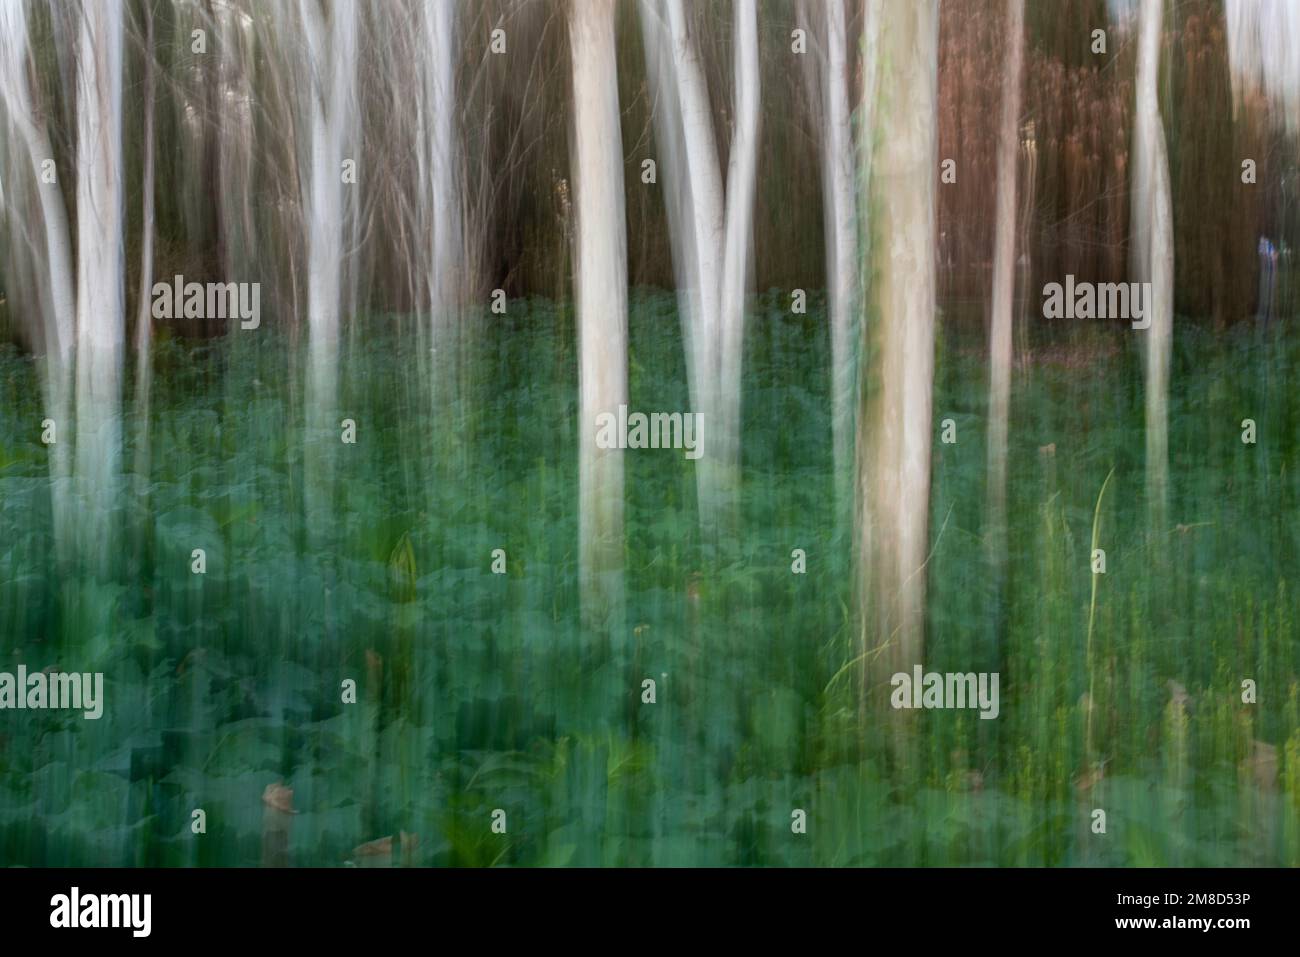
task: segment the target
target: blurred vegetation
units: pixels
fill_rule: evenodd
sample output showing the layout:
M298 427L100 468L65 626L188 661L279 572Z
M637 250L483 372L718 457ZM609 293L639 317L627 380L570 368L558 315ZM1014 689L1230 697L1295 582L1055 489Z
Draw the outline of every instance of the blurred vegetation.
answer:
M774 290L755 304L745 364L744 542L717 564L705 564L697 539L692 463L675 450L627 453L627 629L606 644L580 632L577 619L576 379L570 311L545 300L512 300L507 316L481 317L481 345L464 394L433 417L411 365L403 317L374 317L375 335L352 339L341 362L341 404L359 436L338 455L337 514L321 551L307 550L301 492L301 396L287 339L159 340L151 428L154 455L145 495L119 515L128 543L116 582L61 577L52 559L47 468L33 365L7 347L0 354L0 666L105 672L106 709L98 722L62 711L0 713L0 864L20 864L839 865L1300 865L1300 650L1295 595L1300 573L1300 395L1294 387L1300 341L1277 326L1220 333L1178 322L1170 430L1172 528L1149 540L1144 519L1141 360L1127 326L1088 322L1036 328L1019 358L1011 434L1009 591L1000 606L984 562L984 341L954 325L940 346L934 418L956 420L958 443L934 445L927 669L1001 672L1001 717L983 722L976 711L882 712L882 688L862 695L847 543L834 535L825 316L790 316L787 293ZM669 294L641 290L631 304L631 405L669 411L688 407L675 302ZM1090 645L1090 542L1100 489L1114 470L1097 514L1108 572L1099 579ZM1108 811L1106 836L1089 832L1093 807ZM1259 704L1241 704L1241 679L1257 681ZM507 550L507 575L490 573L492 548ZM791 549L807 550L807 575L791 574ZM207 549L207 575L190 573L194 547ZM1240 422L1258 422L1258 445L1242 445ZM791 833L792 809L808 811L807 835ZM357 681L357 705L341 703L341 682ZM206 810L207 834L191 834L193 809ZM641 703L643 679L656 680L656 704ZM506 834L490 830L496 808L507 812Z

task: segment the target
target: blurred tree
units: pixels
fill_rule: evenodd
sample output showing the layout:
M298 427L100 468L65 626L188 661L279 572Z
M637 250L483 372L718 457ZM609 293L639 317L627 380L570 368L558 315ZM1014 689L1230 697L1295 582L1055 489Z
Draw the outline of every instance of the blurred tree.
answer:
M623 149L621 140L615 44L615 0L574 0L569 9L569 29L574 99L571 174L574 185L576 292L579 356L580 569L583 622L599 634L621 634L623 542L623 451L618 448L598 448L596 424L600 415L619 417L619 407L627 405L627 264L623 182Z
M1150 321L1145 331L1147 488L1153 532L1164 528L1167 487L1167 406L1173 315L1173 237L1168 154L1160 111L1158 90L1160 50L1163 37L1163 0L1143 0L1140 10L1138 63L1132 168L1131 265L1135 279L1150 283L1150 295L1146 297L1144 321Z
M76 440L75 485L84 510L77 521L79 551L96 575L110 576L115 557L113 517L117 501L121 451L121 399L125 333L124 212L125 178L122 148L122 103L124 10L120 4L87 4L81 7L77 68L77 144Z
M867 405L859 420L857 450L864 650L878 682L922 662L931 458L932 397L936 312L935 274L938 0L904 4L884 2L879 11L879 84L871 178L872 242L869 328L872 340L862 374Z
M995 584L1000 591L1006 560L1006 498L1008 426L1011 380L1017 213L1017 161L1020 150L1021 89L1024 53L1024 0L1007 0L1005 22L1007 60L1004 68L1002 102L998 139L994 260L991 302L990 375L988 458L989 547L993 562Z

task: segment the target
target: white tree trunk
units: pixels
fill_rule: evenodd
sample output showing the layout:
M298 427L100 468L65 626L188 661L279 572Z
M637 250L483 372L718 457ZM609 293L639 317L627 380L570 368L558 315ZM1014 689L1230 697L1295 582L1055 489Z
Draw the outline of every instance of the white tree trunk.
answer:
M725 224L724 188L713 130L712 114L704 70L691 36L683 0L665 0L676 95L690 195L690 246L695 258L688 275L677 275L679 287L685 286L690 322L694 325L693 348L687 355L688 377L694 410L704 415L705 440L703 457L696 462L697 494L702 525L710 535L717 527L720 495L718 478L725 439L721 438L722 414L719 404L723 386L719 380L719 341Z
M667 0L666 5L676 89L693 215L691 226L696 263L690 280L693 284L692 291L698 298L696 321L702 330L701 351L695 358L700 374L713 368L717 360L716 339L719 320L722 267L722 247L725 225L724 188L716 146L705 73L696 48L690 37L683 0ZM698 382L700 390L709 389L709 382Z
M739 487L741 399L741 374L746 302L749 287L753 209L757 164L760 86L756 0L737 0L734 15L734 61L733 122L727 182L724 263L720 301L720 323L716 380L720 390L718 416L711 429L722 488L718 491L724 503L733 502Z
M623 163L615 50L615 0L585 0L570 7L570 35L574 104L572 177L576 220L576 299L580 357L580 565L584 624L616 634L622 610L623 500L623 452L618 449L602 449L596 445L597 417L607 413L616 417L628 398L627 349L626 226L624 210Z
M453 0L436 0L424 6L422 18L424 57L421 63L424 89L420 110L420 141L423 187L430 191L423 209L429 210L430 222L426 224L429 272L427 278L434 346L438 348L442 337L439 333L451 324L461 300L462 264L463 253L461 203L456 164L459 148L456 123L455 84L455 8Z
M705 74L683 0L641 0L641 16L645 34L647 64L655 90L656 129L666 162L667 196L675 266L684 320L689 385L693 408L704 416L703 457L695 463L701 524L711 542L726 523L738 489L739 474L741 371L757 156L760 81L759 77L756 0L737 0L735 11L735 61L734 120L725 195Z
M885 676L922 662L929 504L935 317L935 214L938 0L917 0L906 3L885 3L880 11L880 48L886 60L880 72L878 123L872 174L874 362L863 378L873 386L866 415L859 420L858 457L864 520L861 533L864 609L864 644L879 675Z
M854 317L859 307L859 259L857 199L854 189L854 162L852 120L848 94L848 66L846 18L843 0L825 0L827 47L824 78L823 147L823 215L826 237L832 367L832 391L833 441L837 514L847 516L851 482L853 402L855 391Z
M696 376L698 357L703 355L702 300L689 162L685 156L684 133L673 55L673 44L663 0L638 0L650 92L660 181L664 190L672 257L677 283L681 324L687 362L688 388L693 401L698 401L699 389Z
M258 189L256 163L255 101L250 76L256 57L253 28L248 25L244 11L232 5L220 5L214 12L218 48L208 55L218 57L215 72L218 84L216 101L219 107L213 121L217 138L220 243L228 280L249 281L258 273L258 237L253 214L254 192Z
M303 198L308 267L307 296L309 335L306 411L307 432L304 465L305 502L309 527L317 535L325 523L332 496L333 451L339 439L337 390L340 320L345 264L346 212L350 206L344 193L357 187L343 182L343 162L359 158L348 151L357 145L355 97L358 18L356 0L337 0L331 5L328 24L317 0L301 0L299 7L307 52L306 67L310 146L303 178Z
M1151 297L1146 306L1151 326L1145 330L1146 454L1147 494L1152 531L1164 528L1167 488L1167 404L1173 316L1173 249L1171 195L1166 141L1159 106L1158 89L1160 48L1163 32L1163 0L1143 0L1140 8L1135 127L1132 163L1131 261L1136 280L1151 283Z
M77 487L86 511L78 525L80 552L97 574L108 575L113 561L113 509L117 499L121 445L121 380L124 345L124 283L122 139L121 96L122 92L123 8L117 3L84 3L82 10L77 80L77 324L76 457Z
M69 223L60 185L41 181L42 164L53 159L54 154L45 123L37 109L28 71L28 32L25 3L7 2L0 5L0 111L9 133L8 194L9 216L27 220L27 197L37 196L41 240L24 249L35 276L34 301L39 304L44 357L42 382L48 418L54 419L62 439L50 447L51 494L56 550L61 560L69 559L73 550L69 487L71 479L71 395L75 334L74 278ZM34 231L29 225L23 229L24 237Z
M142 235L138 302L136 324L136 351L137 357L135 411L136 424L135 475L135 498L138 504L146 501L150 466L150 441L149 422L152 363L151 345L152 319L153 254L155 225L155 171L154 138L155 74L152 12L146 3L144 10L146 29L145 41L144 124L142 191Z
M997 159L994 258L991 308L988 461L989 547L996 568L1003 566L1006 546L1006 498L1008 427L1013 343L1013 320L1017 210L1017 168L1023 63L1024 0L1007 0L1006 13L1007 58L1004 71Z

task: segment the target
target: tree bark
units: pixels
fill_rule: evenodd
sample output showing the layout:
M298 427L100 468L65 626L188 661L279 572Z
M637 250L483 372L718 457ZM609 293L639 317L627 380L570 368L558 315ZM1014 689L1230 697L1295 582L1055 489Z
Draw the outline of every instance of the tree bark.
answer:
M146 517L150 467L150 395L152 380L152 355L151 348L152 316L153 256L155 233L155 164L154 145L155 73L152 6L152 0L146 0L143 6L145 29L143 162L142 185L141 255L136 324L136 354L137 358L135 403L136 437L134 471L135 481L134 500L142 515ZM143 557L137 553L137 563ZM144 539L141 535L137 548Z
M988 545L995 577L1000 589L1007 545L1006 512L1007 457L1010 390L1013 344L1013 321L1017 211L1017 167L1024 40L1024 0L1007 0L1006 13L1007 59L1004 73L997 160L995 243L991 305L988 459Z
M77 81L77 214L76 487L86 509L78 525L80 553L94 573L107 578L113 565L114 514L119 481L121 446L121 380L124 345L124 285L122 133L122 91L123 9L116 3L89 3L82 7Z
M669 215L681 307L685 317L688 380L694 410L704 415L704 454L696 463L697 494L701 525L707 543L714 544L731 525L739 480L741 372L757 155L760 83L756 0L736 0L734 30L734 121L725 187L716 144L705 73L682 0L642 1L641 14L646 31L647 64L656 88L656 127L670 163L668 175L680 178L668 190Z
M1160 113L1158 91L1160 49L1163 32L1163 0L1143 0L1140 10L1132 189L1131 264L1137 280L1151 283L1151 295L1146 305L1151 326L1145 330L1146 478L1150 526L1153 534L1165 528L1168 475L1167 405L1173 317L1173 246L1170 180L1166 140Z
M459 154L455 115L455 7L452 0L436 0L424 6L423 21L425 59L422 65L424 86L422 108L429 111L428 121L421 113L421 158L427 178L421 186L429 190L430 222L426 224L429 258L428 286L434 347L439 347L443 331L451 325L461 297L461 263L463 257L460 198L456 173L456 159Z
M569 21L574 103L572 179L576 221L576 304L578 323L580 382L580 562L582 609L585 626L611 635L621 632L623 548L623 452L617 448L599 448L596 441L598 417L607 414L618 417L619 406L628 402L627 351L626 223L624 211L623 164L614 33L615 0L577 0L571 5Z
M862 379L871 386L858 427L859 494L862 507L860 550L863 638L870 670L880 681L922 662L928 534L935 317L935 179L937 175L937 0L917 0L907 3L884 3L879 10L880 46L879 101L871 182L873 220L872 345Z
M734 532L734 506L740 485L740 438L743 344L750 271L753 209L757 164L760 88L756 0L736 0L733 51L734 66L733 123L726 188L726 212L716 381L720 387L718 419L711 426L718 471L721 531Z
M301 0L300 9L307 51L305 69L309 123L309 151L303 185L308 268L307 303L309 329L304 478L306 512L309 535L319 539L328 523L332 497L334 451L339 441L337 387L341 303L350 297L344 295L346 213L350 206L344 190L357 188L342 181L342 163L350 157L344 151L356 143L354 90L356 81L358 15L355 0L338 0L331 6L328 24L316 0Z
M832 422L837 518L845 517L851 512L852 432L855 379L853 340L854 318L859 307L858 221L854 183L852 120L848 94L848 64L846 18L843 0L825 0L827 53L825 58L823 132L823 213L826 237L832 365Z
M68 215L60 185L41 181L42 164L54 157L51 141L30 82L28 30L24 3L0 3L0 105L12 135L10 177L6 184L12 227L28 217L26 196L36 195L41 236L40 242L28 240L24 231L24 255L28 257L35 279L31 297L39 309L40 325L38 335L45 355L41 367L47 417L56 422L56 441L50 448L51 499L56 553L62 563L70 559L74 550L70 502L72 423L72 379L76 346L74 276ZM15 269L14 278L29 273Z

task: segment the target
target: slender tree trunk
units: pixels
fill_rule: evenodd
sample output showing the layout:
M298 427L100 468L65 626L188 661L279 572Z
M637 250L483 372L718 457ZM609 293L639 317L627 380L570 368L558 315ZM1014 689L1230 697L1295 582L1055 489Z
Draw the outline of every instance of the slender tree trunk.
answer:
M727 180L725 234L716 381L719 387L719 417L712 426L722 510L720 531L734 532L734 504L738 497L740 470L741 377L746 305L750 274L753 208L756 175L759 126L760 77L758 52L756 0L736 0L733 55L734 64L733 123Z
M721 325L721 284L725 227L724 186L715 142L711 109L704 69L691 38L683 0L665 0L684 156L690 193L689 245L695 257L688 275L678 275L679 286L685 284L689 313L688 321L694 325L693 348L687 355L688 376L693 407L704 416L705 437L704 454L696 463L697 493L701 522L708 539L714 536L718 527L720 502L719 477L724 445L718 434L723 426L719 400L723 389L719 380L719 332Z
M1037 182L1038 157L1036 139L1030 138L1026 144L1022 187L1019 191L1021 195L1020 208L1018 213L1019 235L1029 237L1035 214L1034 201ZM1029 353L1029 326L1028 317L1030 298L1026 296L1020 308L1021 320L1018 324L1013 321L1013 366ZM1032 258L1032 243L1026 242L1019 258L1017 271L1020 275L1021 288L1026 288L1034 273Z
M428 119L421 117L421 149L426 151L421 160L426 164L431 215L427 228L429 251L428 289L435 349L439 347L442 331L450 326L460 303L461 265L463 257L460 194L456 172L456 158L459 154L455 115L455 7L452 0L436 0L423 8L423 39L427 58L423 64L424 97L420 108L428 110Z
M143 6L145 27L143 163L142 186L142 235L139 290L136 325L136 350L137 360L135 406L136 434L134 471L135 479L134 500L142 515L147 515L150 463L150 430L149 426L152 361L151 345L152 317L153 255L155 232L155 166L154 143L155 75L152 6L152 0L146 0Z
M626 222L624 213L623 166L615 50L615 0L577 0L570 7L570 40L574 97L573 170L576 229L576 302L578 322L580 385L580 565L584 624L602 633L619 634L623 602L623 452L616 448L599 448L596 441L598 416L617 414L628 399L627 354Z
M721 182L716 182L717 195L693 181L691 165L677 62L691 55L689 46L680 54L677 44L686 42L673 31L672 16L682 17L681 9L670 11L665 0L639 0L638 7L642 27L647 71L652 93L656 151L665 201L687 373L689 397L694 410L706 414L705 429L712 425L711 377L707 373L711 331L709 319L711 277L717 274L705 272L709 249L701 243L714 242L721 232L700 225L716 216L720 225L722 213ZM702 529L715 528L711 451L695 462L697 499ZM717 169L710 124L708 136L696 145L696 162L708 170ZM712 185L713 179L706 177L705 187ZM695 199L703 191L703 202Z
M833 439L837 516L847 519L851 511L852 429L855 382L853 335L859 302L858 223L854 179L852 121L848 93L848 63L846 18L843 0L825 0L827 49L823 102L823 202L827 252L830 325L831 330Z
M69 451L72 440L72 385L76 308L69 222L60 184L42 179L43 164L55 156L29 77L29 43L25 4L4 3L0 5L0 104L14 137L12 171L25 170L21 180L15 174L7 183L11 206L23 195L33 193L37 196L42 241L29 250L36 275L34 298L40 305L44 356L42 380L47 417L56 423L56 442L49 447L52 507L56 555L65 563L73 553L70 495L72 457ZM25 215L12 210L10 217Z
M669 110L671 115L655 120L675 175L684 171L685 187L674 184L667 195L680 298L686 312L688 377L694 410L704 415L703 455L695 465L701 524L707 542L715 543L731 524L739 479L741 371L757 156L760 81L759 77L756 0L736 0L735 18L733 125L725 191L714 135L712 113L704 71L683 0L643 1L640 12L647 31L647 63L656 87L656 111Z
M648 78L651 92L656 154L660 171L659 181L663 186L674 270L676 276L690 395L698 403L699 386L696 376L697 357L703 354L701 287L689 162L686 157L680 100L677 88L673 44L663 0L638 0Z
M250 281L257 275L257 235L253 217L254 161L255 144L253 95L249 74L254 55L243 25L243 11L223 4L214 14L214 25L219 37L215 73L219 104L213 119L217 140L217 179L219 194L216 210L221 266L227 280Z
M917 0L907 3L884 3L879 11L880 49L885 61L879 76L878 131L871 180L874 239L872 244L874 341L863 380L873 386L858 427L859 494L863 500L860 548L864 647L877 680L922 662L928 533L935 320L935 179L937 175L937 0Z
M332 495L334 451L339 440L337 383L341 304L347 297L343 296L345 214L349 206L344 191L356 187L343 182L343 161L355 158L344 151L354 145L356 63L358 18L355 0L339 0L331 5L328 25L316 0L304 0L300 6L308 54L307 68L310 127L310 146L304 189L308 268L307 286L309 334L306 398L307 445L304 460L305 501L309 534L319 536L327 524Z
M226 120L228 109L224 94L224 63L232 56L222 41L216 50L201 58L202 68L203 115L205 120L202 129L202 167L201 182L207 185L207 194L204 198L205 220L216 239L216 256L215 271L217 276L228 277L232 271L228 246L228 230L224 215L225 205L226 169L222 161L223 146L227 139ZM202 0L200 6L202 23L216 44L221 36L219 23L214 13L211 0ZM205 335L214 335L224 331L214 316L206 316L204 320Z
M1168 454L1167 449L1167 404L1173 316L1173 246L1170 183L1166 141L1159 106L1158 88L1160 47L1163 34L1163 0L1143 0L1140 10L1133 165L1131 247L1132 269L1139 282L1151 282L1151 295L1146 305L1150 326L1145 332L1146 452L1147 490L1151 530L1156 533L1166 526Z
M77 487L86 510L78 524L82 555L96 574L108 577L114 557L114 507L117 500L121 447L121 378L124 347L124 283L122 141L121 95L122 91L123 8L116 3L87 3L82 7L77 90L77 324L76 457Z
M1008 430L1013 341L1013 322L1017 210L1017 167L1023 62L1024 0L1006 0L1007 59L1004 72L997 160L995 239L991 311L988 464L988 544L994 576L1000 592L1007 545L1006 500Z
M417 149L420 198L417 227L425 255L425 292L429 307L428 379L435 415L442 415L454 396L460 351L461 308L464 302L466 256L462 199L462 177L458 165L461 149L456 107L456 0L436 0L419 4L421 54L417 73L421 86L417 111Z

